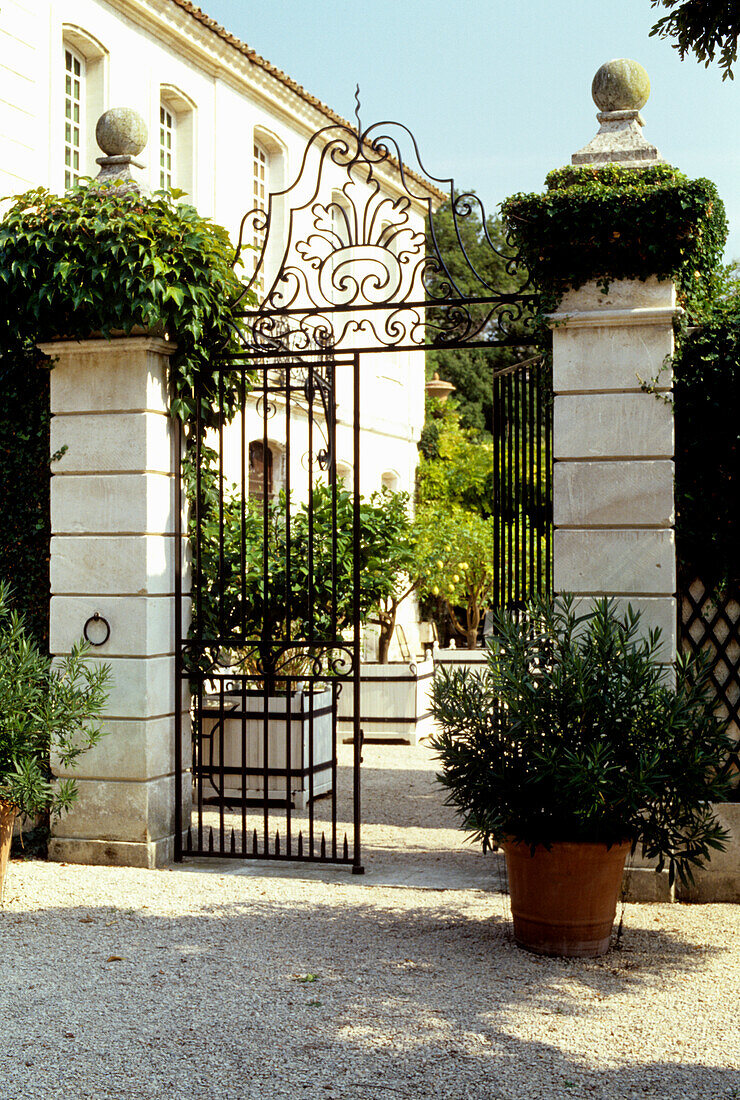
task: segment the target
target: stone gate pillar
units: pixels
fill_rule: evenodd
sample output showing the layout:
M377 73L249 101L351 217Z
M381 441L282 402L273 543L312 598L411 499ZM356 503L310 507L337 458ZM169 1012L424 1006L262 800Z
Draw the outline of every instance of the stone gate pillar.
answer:
M54 827L49 857L74 862L152 867L172 859L175 829L175 784L180 782L188 798L187 777L175 773L176 708L175 703L175 427L168 413L167 370L173 345L157 336L65 341L42 345L42 350L56 361L51 377L51 453L66 449L54 466L51 487L51 579L50 648L53 655L66 654L87 628L91 642L104 642L92 650L93 659L110 663L113 683L102 725L106 735L68 774L78 781L79 799Z
M672 323L676 312L674 284L653 280L613 282L607 296L593 283L566 294L553 320L558 326L553 333L554 443L554 559L556 592L571 592L589 601L596 597L613 596L641 611L646 627L660 626L663 637L662 657L667 663L675 659L677 626L674 521L674 434L670 370L663 365L673 351ZM658 380L654 392L644 392L639 380Z
M678 311L674 283L653 279L612 281L606 294L594 281L565 294L552 318L554 413L554 584L556 592L571 592L586 606L601 596L614 597L623 610L629 605L641 612L645 629L660 627L662 639L661 659L669 664L677 655L677 623L674 494L674 430L670 360L674 350L673 321ZM574 164L610 164L637 169L661 159L656 148L644 141L640 111L650 91L646 73L633 62L617 61L603 66L594 80L593 93L599 110L600 133L572 159ZM657 874L637 856L626 883L627 897L634 901L671 900L667 873Z
M675 289L671 281L612 281L606 294L593 282L565 294L553 321L555 590L571 592L587 601L609 595L640 610L646 627L660 626L663 636L662 658L668 663L675 658L677 627L674 522L674 432L669 359L674 351L672 322L677 313ZM644 140L640 112L650 90L645 70L631 61L615 61L603 66L594 80L593 95L599 108L600 133L572 159L574 164L607 164L637 169L660 159L657 149Z

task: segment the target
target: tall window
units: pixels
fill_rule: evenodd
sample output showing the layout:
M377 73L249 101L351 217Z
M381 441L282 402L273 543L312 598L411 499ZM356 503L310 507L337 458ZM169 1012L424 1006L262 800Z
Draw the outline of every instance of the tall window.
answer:
M173 114L165 105L160 104L160 189L169 189L173 187L175 150L174 146L175 132L175 120Z
M249 443L249 498L254 499L264 499L266 494L268 500L273 498L273 453L268 445L266 452L262 441L256 440Z
M70 48L65 48L65 130L64 153L65 171L64 176L66 190L78 183L81 172L80 168L84 155L84 96L85 60Z
M195 126L196 104L185 91L172 84L161 84L156 120L158 124L159 146L158 166L152 166L155 170L151 183L163 190L174 188L182 191L189 197L187 201L194 204L196 183L195 160Z
M253 208L266 211L268 202L269 190L269 156L263 147L255 141L253 148ZM258 264L265 237L264 231L255 229L253 235L253 244L255 249L254 258L255 269ZM264 268L257 281L256 289L260 294L264 294Z

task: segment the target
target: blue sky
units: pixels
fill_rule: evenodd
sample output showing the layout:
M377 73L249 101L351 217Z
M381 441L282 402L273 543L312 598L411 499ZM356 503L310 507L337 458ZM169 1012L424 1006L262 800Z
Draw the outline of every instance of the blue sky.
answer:
M588 142L598 129L590 88L594 73L603 62L615 57L632 57L645 66L651 79L652 94L644 110L646 138L656 144L665 158L692 177L705 176L717 183L731 222L726 259L740 259L740 70L735 82L723 81L717 64L707 69L690 57L682 63L669 41L647 37L658 12L645 0L423 0L202 0L203 9L346 118L353 116L355 83L361 86L363 124L390 118L406 123L416 135L429 172L438 177L454 176L458 186L477 190L490 212L513 191L541 190L547 171L570 162L570 155Z

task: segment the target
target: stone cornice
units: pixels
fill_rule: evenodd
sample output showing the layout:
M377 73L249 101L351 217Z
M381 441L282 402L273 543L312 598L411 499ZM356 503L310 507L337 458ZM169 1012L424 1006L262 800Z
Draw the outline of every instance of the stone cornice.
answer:
M107 351L136 350L152 351L170 356L177 350L177 344L155 335L142 334L142 335L113 337L109 339L97 337L86 339L62 339L36 344L43 354L53 358L63 353L86 354L96 354Z
M680 316L685 312L681 306L666 306L664 307L650 307L618 309L586 310L575 310L568 312L557 312L546 316L552 326L575 328L581 327L643 325L655 325L669 323L676 317Z

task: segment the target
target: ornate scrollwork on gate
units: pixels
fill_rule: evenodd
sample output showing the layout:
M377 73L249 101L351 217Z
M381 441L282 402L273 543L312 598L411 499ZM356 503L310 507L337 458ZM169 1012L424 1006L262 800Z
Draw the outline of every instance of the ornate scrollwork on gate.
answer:
M239 302L247 300L247 292L261 285L268 288L260 306L241 311L241 339L246 357L300 355L343 351L419 349L426 346L522 344L521 325L533 296L518 292L502 293L489 283L472 261L465 244L465 226L480 219L485 245L500 258L509 276L517 273L517 255L499 249L490 236L483 206L475 194L456 194L453 180L437 180L424 170L413 135L397 123L379 123L360 134L344 125L329 126L317 132L306 148L298 177L289 189L270 196L267 211L252 209L241 222L237 257L247 236L258 230L265 238L253 275ZM435 210L446 198L453 229L454 257L440 246ZM385 129L391 128L410 139L420 176L404 165L399 139ZM268 258L276 254L275 237L282 238L287 225L287 239L277 271L270 272Z

